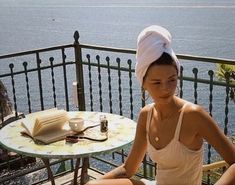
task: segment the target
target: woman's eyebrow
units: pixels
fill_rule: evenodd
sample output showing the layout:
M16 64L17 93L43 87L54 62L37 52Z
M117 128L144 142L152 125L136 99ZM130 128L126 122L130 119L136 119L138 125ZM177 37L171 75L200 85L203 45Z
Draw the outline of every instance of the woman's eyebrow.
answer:
M151 81L161 81L161 79L152 78L152 79L149 80Z
M172 74L169 78L168 76L168 79L178 76L175 74L173 76Z
M153 78L151 78L150 81L161 81L161 79ZM178 76L175 74L173 75L172 75L169 77L167 78L170 79Z

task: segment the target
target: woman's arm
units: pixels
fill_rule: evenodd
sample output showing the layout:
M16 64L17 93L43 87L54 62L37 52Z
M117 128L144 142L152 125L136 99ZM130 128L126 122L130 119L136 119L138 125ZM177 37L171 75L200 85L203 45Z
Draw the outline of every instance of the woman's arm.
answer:
M221 130L215 122L208 113L201 108L201 107L197 106L196 110L197 110L196 116L195 118L198 124L199 125L198 130L199 135L203 138L211 145L215 148L215 149L228 164L231 165L216 184L217 185L222 185L235 184L235 146L229 138L225 136Z
M221 177L215 184L216 185L234 185L235 183L235 163L231 165L224 173Z
M123 178L129 178L134 175L137 171L141 162L142 162L144 156L146 152L147 145L146 136L146 121L148 108L146 107L144 107L141 111L139 115L136 132L135 138L131 149L126 160L124 164L107 173L103 176L100 178L104 179Z
M208 143L214 147L215 149L228 164L231 165L234 163L235 163L235 146L229 138L224 135L224 134L212 118L204 109L198 106L197 107L196 109L198 113L196 113L195 121L197 121L198 128L198 132L201 137L205 139Z

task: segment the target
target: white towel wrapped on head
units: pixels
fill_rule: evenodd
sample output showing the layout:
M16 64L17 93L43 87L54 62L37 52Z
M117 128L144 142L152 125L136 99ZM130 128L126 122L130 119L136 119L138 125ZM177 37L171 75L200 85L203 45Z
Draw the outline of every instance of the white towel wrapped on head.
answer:
M171 35L168 30L160 26L154 25L153 25L144 29L139 35L137 41L137 47L136 60L135 73L137 78L140 83L140 85L143 85L143 79L147 70L151 63L155 61L159 58L160 58L163 53L164 52L169 54L175 62L178 69L178 73L180 70L180 65L178 60L174 52L171 47Z

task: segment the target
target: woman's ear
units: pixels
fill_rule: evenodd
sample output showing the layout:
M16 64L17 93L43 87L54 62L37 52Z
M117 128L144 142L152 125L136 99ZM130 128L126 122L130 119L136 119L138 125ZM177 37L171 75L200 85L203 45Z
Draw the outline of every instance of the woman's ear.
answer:
M142 89L142 90L146 91L146 86L143 80Z
M143 90L147 90L146 87L146 81L145 83L146 79L146 74L143 78L142 87Z

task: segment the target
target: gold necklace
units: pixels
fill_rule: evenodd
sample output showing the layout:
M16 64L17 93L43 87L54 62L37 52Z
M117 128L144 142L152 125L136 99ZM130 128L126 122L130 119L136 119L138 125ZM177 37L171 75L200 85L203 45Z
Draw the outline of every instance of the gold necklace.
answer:
M176 112L174 110L170 115L163 119L159 119L162 121L166 122L172 118L174 117L172 116L174 116ZM156 143L157 142L161 139L157 136L155 138Z

